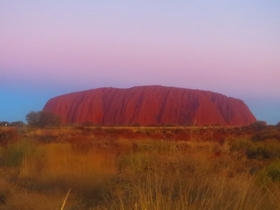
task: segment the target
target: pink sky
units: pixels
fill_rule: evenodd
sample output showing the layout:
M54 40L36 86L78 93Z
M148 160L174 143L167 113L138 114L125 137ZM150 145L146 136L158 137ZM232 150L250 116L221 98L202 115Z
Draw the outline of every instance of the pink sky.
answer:
M24 120L25 116L29 111L42 109L45 102L51 97L69 92L108 86L117 87L128 87L142 85L161 85L208 90L220 93L244 100L258 119L273 123L280 121L280 4L277 0L259 1L182 1L134 1L123 0L115 2L105 0L101 1L92 1L88 0L78 1L65 1L5 0L0 3L0 73L0 95L4 101L0 106L0 121Z

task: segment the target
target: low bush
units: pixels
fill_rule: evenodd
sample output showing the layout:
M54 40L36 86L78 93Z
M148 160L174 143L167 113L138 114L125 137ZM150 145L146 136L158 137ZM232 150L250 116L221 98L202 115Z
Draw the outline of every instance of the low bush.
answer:
M247 158L252 159L264 159L271 158L272 156L272 152L263 144L255 144L253 145L249 147L248 147L246 152Z
M259 171L258 176L258 177L262 184L266 184L274 182L280 182L280 160L276 160L265 167Z
M262 141L271 139L280 140L280 131L277 129L273 127L269 128L268 128L261 131L253 135L251 139L253 140L251 141Z
M256 130L259 130L267 127L267 125L266 121L256 121L254 122L248 126Z
M0 151L0 166L5 167L19 167L26 156L31 155L34 153L35 153L35 147L34 143L27 141L20 141L14 144L9 144L6 148L2 148Z
M242 154L246 156L247 158L252 159L263 159L276 158L280 158L280 142L279 142L275 140L269 140L258 142L253 142L249 140L242 139L238 139L233 141L232 141L230 145L230 151L234 152L234 151Z

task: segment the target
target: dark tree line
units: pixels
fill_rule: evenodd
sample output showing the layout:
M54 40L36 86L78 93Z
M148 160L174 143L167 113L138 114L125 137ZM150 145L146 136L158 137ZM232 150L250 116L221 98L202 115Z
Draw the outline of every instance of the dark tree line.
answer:
M1 121L0 124L0 126L8 126L21 127L25 125L25 123L21 121L7 122L9 121Z
M32 111L26 115L26 120L29 125L33 127L56 127L61 125L61 117L52 113L52 112L41 111L35 112L36 111Z

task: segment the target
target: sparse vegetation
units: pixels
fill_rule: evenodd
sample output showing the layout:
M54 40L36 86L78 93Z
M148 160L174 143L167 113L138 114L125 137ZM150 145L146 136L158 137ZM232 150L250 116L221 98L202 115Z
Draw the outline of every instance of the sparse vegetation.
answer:
M9 127L1 127L0 132L0 139L2 143L0 149L0 209L6 210L11 209L59 209L63 206L63 210L79 209L83 210L102 209L218 209L279 209L280 183L280 141L279 136L280 130L267 126L260 130L259 127L230 128L222 127L164 127L160 128L152 127L93 127L86 123L86 127L81 126L53 128L25 128L25 131Z
M266 127L267 125L268 124L264 121L257 121L253 123L251 125L249 125L255 129L261 129Z

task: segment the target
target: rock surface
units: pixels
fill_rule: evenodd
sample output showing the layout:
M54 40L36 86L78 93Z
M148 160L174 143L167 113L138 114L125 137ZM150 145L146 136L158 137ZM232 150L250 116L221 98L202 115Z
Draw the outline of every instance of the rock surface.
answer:
M100 125L162 125L166 124L175 125L231 125L247 125L256 121L256 119L244 102L241 100L208 91L159 86L142 86L125 89L113 88L101 88L71 93L55 97L49 100L44 107L42 111L49 111L61 116L63 124L90 122Z

